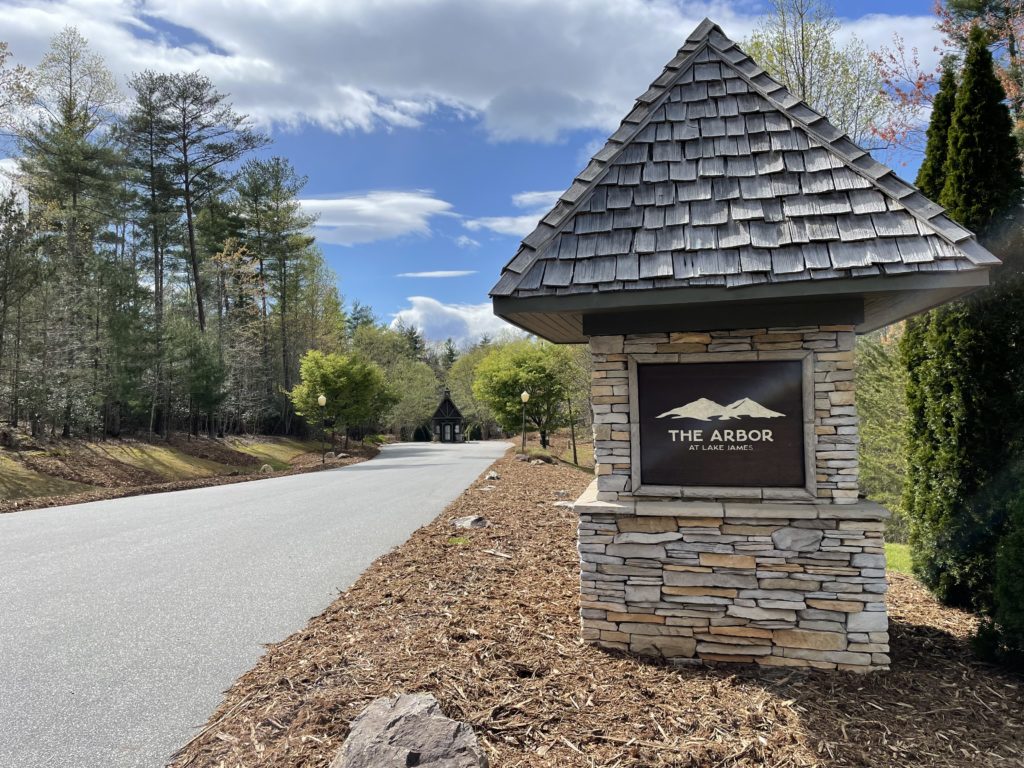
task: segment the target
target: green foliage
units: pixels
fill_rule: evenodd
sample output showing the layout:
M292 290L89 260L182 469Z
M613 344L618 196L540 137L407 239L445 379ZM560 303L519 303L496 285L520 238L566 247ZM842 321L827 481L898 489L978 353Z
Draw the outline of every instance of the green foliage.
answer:
M932 312L926 322L919 320L913 333L904 337L903 354L909 369L908 403L911 421L908 436L908 475L904 504L911 523L910 540L913 545L915 572L945 602L981 610L990 605L995 550L1005 522L1007 499L1015 495L1016 474L1008 471L1020 443L1021 411L1013 381L1023 370L1015 344L1020 292L1007 286Z
M994 593L994 605L990 619L979 631L976 646L983 656L1013 668L1024 670L1024 495L1017 497L1011 505L1006 533L1000 541L996 555Z
M184 428L214 432L298 431L286 392L298 376L299 355L310 348L337 353L348 343L337 281L312 240L312 220L297 203L304 179L281 157L238 165L265 141L203 74L140 72L129 79L130 96L123 111L115 79L78 31L68 28L56 36L33 77L32 107L18 125L18 182L28 200L26 217L18 196L0 202L0 410L10 423L75 436ZM0 125L13 123L6 110L24 103L26 71L8 69L6 46L0 46ZM193 333L197 324L212 337L200 342ZM204 298L210 317L198 317Z
M1007 658L1020 643L1021 575L1016 507L1024 496L1024 454L1021 435L1024 427L1024 397L1019 383L1024 375L1024 277L1011 271L999 275L996 285L965 300L941 308L908 323L900 349L907 372L907 477L903 499L910 526L914 573L945 602L981 612L989 617L976 639L977 650L993 658ZM997 232L1003 214L1016 202L1021 186L1020 167L1004 92L994 71L984 31L973 29L948 129L941 202L958 222L984 234ZM932 164L924 181L937 185L936 167L945 108L934 113L930 147Z
M418 426L427 425L440 400L442 388L434 368L423 360L427 353L426 345L418 329L401 326L393 328L367 323L356 326L351 343L352 349L380 366L388 381L395 383L395 399L391 408L382 415L382 424L390 428L395 434L409 436Z
M898 331L877 332L860 338L857 343L857 373L858 411L860 418L860 479L862 488L869 497L887 507L893 514L886 531L886 539L905 543L908 534L902 504L905 469L906 439L904 427L907 416L906 393L906 370L900 357Z
M799 98L826 116L861 145L874 136L876 128L887 121L894 103L885 96L877 65L863 42L855 37L843 39L840 34L840 21L827 0L770 0L768 11L744 48L755 60Z
M462 413L467 425L467 432L471 439L480 439L484 435L490 433L497 423L494 413L483 399L476 396L473 389L473 383L476 377L476 370L480 363L494 347L480 343L461 353L448 371L445 382L449 389L453 400Z
M530 397L525 410L528 428L533 427L541 433L542 444L546 444L547 434L566 423L567 413L567 400L573 386L575 361L571 348L540 341L520 340L492 349L477 365L473 390L474 396L486 404L494 414L498 422L506 431L515 432L522 429L523 406L519 397L526 390Z
M912 560L909 545L901 543L885 542L886 565L888 570L910 575L912 572Z
M537 459L549 463L555 463L554 456L548 451L542 448L539 448L535 446L529 446L526 451L526 455L532 460Z
M927 140L924 157L916 179L916 184L925 196L934 201L939 200L945 184L945 166L947 154L947 138L955 106L957 83L956 59L947 55L942 62L942 71L937 92L932 103L932 112L926 136Z
M378 320L371 307L356 300L353 303L347 314L346 325L347 336L353 337L359 329L365 326L372 327L378 325Z
M300 383L291 390L289 395L296 413L314 424L322 419L333 420L336 428L360 426L377 421L395 401L380 367L358 355L328 354L312 349L302 357L300 364ZM317 402L320 395L326 396L326 405L322 407Z
M404 428L407 432L428 424L441 398L438 379L430 366L422 361L407 359L399 361L388 373L388 380L396 383L396 402L385 417L396 433L400 433Z
M994 70L992 57L987 47L988 35L981 27L971 30L964 66L947 137L947 154L944 168L945 180L939 201L957 222L974 231L982 231L1018 198L1022 183L1017 144L1012 133L1012 122L1005 101L1006 95Z
M1002 539L997 554L996 567L994 623L1001 629L1005 654L1012 655L1016 666L1024 668L1024 497L1018 497L1012 510L1007 533Z

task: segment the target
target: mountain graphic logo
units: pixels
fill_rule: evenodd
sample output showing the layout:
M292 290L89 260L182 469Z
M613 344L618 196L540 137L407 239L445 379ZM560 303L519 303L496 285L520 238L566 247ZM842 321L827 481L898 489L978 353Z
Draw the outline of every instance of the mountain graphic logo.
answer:
M783 418L785 414L770 409L749 398L743 398L724 406L712 400L705 398L701 398L661 414L656 418L689 419L704 421L710 421L714 420L723 421L742 418Z

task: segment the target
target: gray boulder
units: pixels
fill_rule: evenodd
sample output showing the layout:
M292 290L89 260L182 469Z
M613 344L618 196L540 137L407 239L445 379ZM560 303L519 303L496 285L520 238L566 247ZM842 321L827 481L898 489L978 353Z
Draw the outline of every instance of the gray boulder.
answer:
M468 516L457 518L452 521L452 525L459 528L486 528L489 524L485 517L477 515Z
M428 694L401 694L393 698L378 698L353 720L348 738L329 768L406 768L413 765L428 768L488 768L488 761L471 727L467 724L450 719L443 714L433 696Z

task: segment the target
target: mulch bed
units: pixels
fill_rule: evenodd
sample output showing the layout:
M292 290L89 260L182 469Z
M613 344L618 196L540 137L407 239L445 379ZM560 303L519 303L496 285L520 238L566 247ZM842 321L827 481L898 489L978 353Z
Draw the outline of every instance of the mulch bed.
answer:
M720 766L1024 766L1024 680L971 660L967 642L975 623L969 615L939 607L913 579L894 574L890 596L893 672L861 675L782 670L675 668L598 650L578 640L575 518L571 510L554 506L558 498L575 498L591 478L565 465L530 465L508 458L496 462L501 480L479 480L431 524L417 531L407 543L377 561L348 592L303 630L269 649L256 667L236 682L206 728L175 757L175 767L327 766L344 741L350 720L373 698L404 692L432 692L449 716L471 723L497 768L521 766L687 766L709 768ZM492 527L468 531L452 529L450 519L471 514L485 515Z
M349 457L332 459L323 465L320 453L299 455L291 463L291 468L266 474L237 471L231 474L162 482L152 482L152 474L106 457L104 464L83 462L82 453L77 454L74 460L59 460L41 456L22 461L29 467L48 474L107 486L71 495L36 497L0 501L0 514L140 495L223 485L342 467L368 460L380 452L375 446L353 443L346 452ZM219 461L231 454L238 454L241 458L237 463L251 468L262 463L258 458L227 448L220 450L195 443L189 448L185 439L176 439L171 442L174 447L199 457ZM84 474L92 471L91 479L76 477L74 473ZM101 480L96 479L97 472L107 475ZM127 468L124 473L119 472L120 467ZM129 484L133 478L138 484Z

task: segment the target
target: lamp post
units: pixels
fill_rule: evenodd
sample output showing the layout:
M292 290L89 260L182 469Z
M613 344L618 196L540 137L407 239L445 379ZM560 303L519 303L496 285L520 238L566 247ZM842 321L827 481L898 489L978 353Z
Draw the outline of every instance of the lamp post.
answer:
M322 440L323 447L322 454L322 464L325 464L326 448L326 439L325 408L327 401L325 394L320 394L317 399L317 402L321 410L321 418Z
M525 455L526 449L526 406L530 396L528 392L524 390L520 396L523 408L522 413L522 451Z

